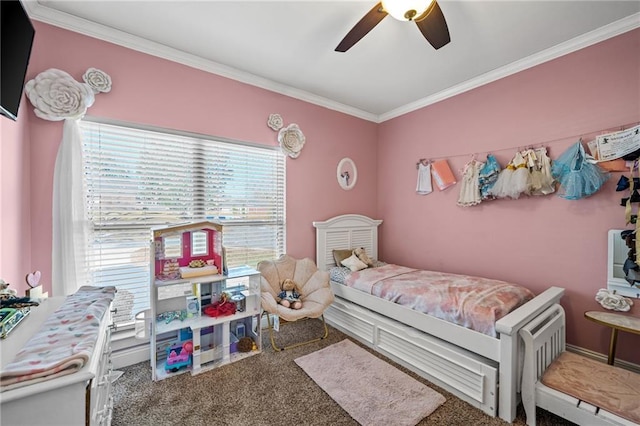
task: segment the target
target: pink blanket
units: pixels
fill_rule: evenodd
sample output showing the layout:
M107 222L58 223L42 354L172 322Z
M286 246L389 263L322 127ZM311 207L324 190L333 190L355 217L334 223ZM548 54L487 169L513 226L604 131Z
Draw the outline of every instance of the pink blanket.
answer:
M438 272L418 270L391 264L375 268L370 268L350 273L344 284L384 299L491 336L496 338L495 322L534 297L533 293L524 287L497 280Z
M97 340L101 320L115 296L115 287L99 287L83 286L75 294L68 296L64 303L45 321L41 328L16 355L15 360L6 366L0 373L0 389L4 391L73 373L81 369L90 358Z

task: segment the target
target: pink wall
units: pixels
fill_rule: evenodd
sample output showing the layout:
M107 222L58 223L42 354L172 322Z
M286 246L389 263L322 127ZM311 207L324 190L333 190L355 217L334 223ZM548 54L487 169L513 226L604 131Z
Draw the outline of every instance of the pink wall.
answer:
M277 134L266 125L269 113L280 113L286 124L298 123L306 137L306 145L297 160L287 159L287 252L294 256L315 258L315 234L311 222L354 211L375 216L376 202L376 124L274 93L48 25L36 21L36 39L27 79L51 67L64 70L79 80L87 68L96 67L108 73L114 82L111 92L97 95L95 104L89 110L88 115L182 130L269 145L277 145ZM51 274L51 208L53 167L62 131L62 123L40 120L29 110L31 137L31 172L32 250L33 264L43 272L43 282L49 287ZM336 179L336 165L345 156L352 157L358 166L359 184L352 191L342 191Z
M28 287L25 280L26 273L34 271L31 260L31 213L29 193L30 187L30 143L29 114L27 102L24 97L18 112L19 121L14 122L0 115L0 277L10 284L10 288L15 290L22 295Z
M424 197L415 195L415 162L420 158L448 158L458 175L471 153L482 155L491 150L504 164L519 146L547 143L554 158L579 137L640 121L639 30L621 36L379 125L48 25L36 22L36 39L28 79L50 67L63 69L78 79L88 67L97 67L112 75L113 91L98 95L90 115L272 145L276 145L276 134L265 125L268 114L278 112L287 123L299 123L308 140L298 160L287 159L287 250L291 255L315 257L312 221L355 212L383 219L381 253L385 260L409 265L516 281L538 292L553 284L567 288L563 303L569 315L569 343L604 353L607 349L609 331L582 319L583 310L600 308L593 299L596 290L606 285L606 230L624 226L623 210L618 204L621 194L613 192L619 173L614 174L603 190L587 200L570 201L554 197L488 202L472 208L456 207L459 186ZM22 282L27 271L42 269L44 286L50 291L51 263L51 205L53 168L63 124L44 121L23 112L18 123L2 122L0 199L4 200L0 214L3 246L0 258L0 276L11 282ZM351 157L357 164L359 177L355 190L340 190L334 171L341 157ZM622 334L619 339L619 357L640 364L640 356L631 349L638 337Z
M417 174L415 164L419 158L448 158L456 176L475 152L481 160L492 151L504 166L519 147L544 144L548 146L551 157L555 158L580 137L591 140L597 131L640 122L640 29L631 32L384 123L379 128L378 151L378 217L384 219L381 236L381 256L388 261L438 270L484 276L518 282L539 293L552 284L567 288L563 303L568 315L568 343L606 354L610 330L583 319L584 310L603 309L593 300L597 290L606 286L607 230L625 227L624 208L618 205L623 193L615 193L615 185L621 173L614 173L601 191L587 199L571 201L554 196L491 201L465 208L456 206L460 185L425 196L415 195ZM621 358L640 363L640 355L637 350L640 336L620 333L618 351Z

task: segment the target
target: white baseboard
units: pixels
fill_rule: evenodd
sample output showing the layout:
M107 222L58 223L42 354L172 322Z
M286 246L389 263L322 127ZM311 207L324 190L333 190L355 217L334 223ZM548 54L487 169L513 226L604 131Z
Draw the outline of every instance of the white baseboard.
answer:
M141 362L148 361L150 357L149 339L143 340L135 338L135 332L132 328L125 330L120 330L112 334L111 344L112 350L112 354L111 358L114 369L118 369Z
M112 357L111 357L114 370L115 369L119 369L131 365L150 360L150 352L148 344L127 349L123 349L112 352Z
M567 344L566 346L568 351L576 353L592 359L594 359L606 363L608 359L607 355L596 352L572 345ZM626 361L622 360L615 360L614 365L625 369L633 371L640 374L640 365Z

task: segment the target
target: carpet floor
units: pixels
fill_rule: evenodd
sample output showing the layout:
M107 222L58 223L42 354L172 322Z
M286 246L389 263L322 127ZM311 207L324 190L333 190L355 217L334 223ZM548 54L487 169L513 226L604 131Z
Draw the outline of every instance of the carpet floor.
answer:
M124 373L114 384L114 403L113 426L164 425L198 426L203 425L237 426L322 425L359 425L295 363L295 359L349 338L338 330L331 328L328 338L322 341L276 353L271 346L268 331L263 329L263 353L247 358L195 376L186 373L157 382L152 381L149 361L122 368ZM498 418L493 418L385 357L355 342L370 352L446 397L446 402L421 421L418 425L471 425L478 426L509 425ZM321 335L321 323L318 319L285 324L278 335L278 342L293 342L297 339ZM537 419L539 426L568 426L574 424L538 408ZM524 412L521 405L513 425L526 425Z

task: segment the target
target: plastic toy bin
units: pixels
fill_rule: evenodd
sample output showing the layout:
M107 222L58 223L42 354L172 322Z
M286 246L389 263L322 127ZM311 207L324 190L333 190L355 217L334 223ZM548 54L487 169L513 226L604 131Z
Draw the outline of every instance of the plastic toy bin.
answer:
M234 353L238 352L238 350L237 345L239 340L235 335L234 333L230 333L230 353Z
M151 309L147 309L137 313L135 316L135 338L140 339L150 339L151 321Z

